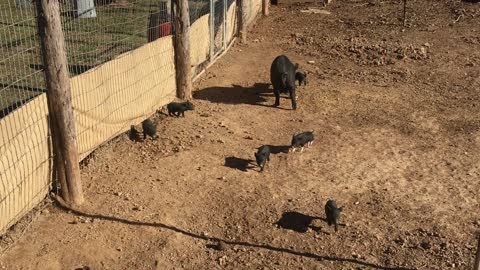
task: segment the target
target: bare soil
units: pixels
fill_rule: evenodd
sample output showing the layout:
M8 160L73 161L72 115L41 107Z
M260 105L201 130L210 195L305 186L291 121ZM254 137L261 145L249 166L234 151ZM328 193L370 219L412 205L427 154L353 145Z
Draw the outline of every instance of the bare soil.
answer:
M0 258L0 269L74 269L87 266L94 269L471 269L476 245L475 233L480 227L480 5L457 1L409 0L408 26L402 27L402 1L338 1L327 7L331 14L307 14L299 11L316 4L273 5L270 17L259 19L249 32L249 45L236 45L195 84L195 111L186 113L185 119L158 115L160 139L134 143L123 136L96 151L81 171L87 200L80 215L49 204L27 230ZM309 84L298 88L298 109L293 112L289 98L282 98L280 108L273 108L274 98L268 87L270 62L279 54L286 54L308 73ZM317 141L302 153L283 153L293 133L314 129ZM324 205L328 198L334 198L344 209L338 233L324 221ZM253 162L256 148L264 144L273 145L276 152L262 174Z

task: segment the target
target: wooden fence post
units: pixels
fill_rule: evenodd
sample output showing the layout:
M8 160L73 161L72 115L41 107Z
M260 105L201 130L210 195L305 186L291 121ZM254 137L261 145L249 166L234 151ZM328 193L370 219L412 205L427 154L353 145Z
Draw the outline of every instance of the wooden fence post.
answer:
M177 95L180 99L186 99L188 100L192 98L192 79L191 70L190 47L190 24L189 13L188 0L176 0L175 17L175 28L174 45L175 63L176 73Z
M60 190L60 194L64 201L70 202L70 196L68 190L68 186L66 178L64 162L63 156L62 154L60 140L59 142L58 128L56 124L56 120L53 115L53 107L51 110L49 105L49 107L51 136L52 140L52 145L54 157L54 166L55 174L57 179L60 184L61 189Z
M239 0L240 3L239 8L239 32L240 38L242 43L246 44L247 42L247 4L246 4L248 0Z
M269 4L270 0L262 0L262 12L264 16L268 16L269 14Z
M73 110L67 60L65 48L64 36L62 30L59 5L58 0L36 0L38 33L40 37L45 73L47 89L47 99L49 111L53 122L55 122L53 135L58 137L53 140L55 148L60 148L62 163L63 164L66 178L67 189L69 193L69 203L76 205L81 205L84 201L80 176L79 160L76 137L76 133Z
M480 232L478 232L477 237L478 238L477 241L478 241L476 255L474 263L474 266L473 270L480 270Z

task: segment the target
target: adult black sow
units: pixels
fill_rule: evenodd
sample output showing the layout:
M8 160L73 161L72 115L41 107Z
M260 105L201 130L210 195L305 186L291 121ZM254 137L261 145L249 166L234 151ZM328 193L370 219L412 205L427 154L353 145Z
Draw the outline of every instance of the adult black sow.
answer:
M275 58L271 66L271 70L270 74L275 96L275 102L274 106L276 107L280 105L280 93L289 93L290 95L293 110L297 109L296 100L295 90L296 84L296 71L298 68L298 64L293 64L286 55L281 55Z

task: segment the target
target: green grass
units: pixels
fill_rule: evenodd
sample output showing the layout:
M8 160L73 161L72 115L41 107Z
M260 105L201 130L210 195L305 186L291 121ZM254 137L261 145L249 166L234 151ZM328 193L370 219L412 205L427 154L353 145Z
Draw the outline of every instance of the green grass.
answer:
M137 48L147 43L147 30L150 12L158 12L161 0L120 0L108 5L95 4L97 18L74 18L71 12L73 8L70 0L65 0L61 5L61 16L67 51L70 72L72 76L108 61L123 53ZM42 65L39 39L37 35L37 29L34 8L17 8L14 0L0 0L0 118L3 109L11 110L10 105L30 98L43 92L45 88L44 75L41 70ZM191 23L197 18L209 12L209 0L190 0ZM95 0L98 2L106 0Z
M62 25L64 32L67 50L67 55L72 75L78 74L85 70L85 66L91 67L101 64L114 58L120 54L137 48L147 43L147 30L149 14L159 6L159 0L139 0L135 1L128 0L106 5L96 5L97 18L84 19L71 17L72 6L68 0L61 6L62 18ZM14 0L0 0L0 112L13 104L40 94L45 89L44 76L41 71L42 65L40 47L36 25L34 8L16 8Z

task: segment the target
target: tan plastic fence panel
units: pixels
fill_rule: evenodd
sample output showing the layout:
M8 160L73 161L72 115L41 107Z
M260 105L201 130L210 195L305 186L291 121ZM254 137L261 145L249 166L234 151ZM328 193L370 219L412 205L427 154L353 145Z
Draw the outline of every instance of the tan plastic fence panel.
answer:
M79 153L82 159L103 143L127 130L133 124L137 124L175 98L175 74L172 37L164 37L120 56L115 59L71 79L73 101L77 132ZM0 233L2 233L38 204L47 194L52 177L51 146L48 131L48 112L45 94L42 94L24 106L0 120L0 181Z
M257 14L261 13L262 5L262 0L249 0L251 1L247 1L247 25L251 25L254 21L257 15Z
M72 94L78 139L79 152L81 160L102 144L129 129L131 124L138 124L161 107L174 99L176 90L175 79L174 53L172 40L171 36L158 39L139 48L123 54L110 61L92 69L71 79ZM52 162L51 145L48 127L48 113L46 95L41 94L28 103L0 120L0 234L16 222L40 202L49 191L52 178ZM193 23L191 29L191 54L193 67L202 63L209 59L210 44L209 31L209 15L205 15ZM237 31L236 5L232 4L227 12L227 42L232 41ZM248 24L252 23L256 16L261 10L261 0L251 0L249 4Z
M174 99L176 89L174 60L172 36L158 39L139 48L121 55L115 59L71 79L73 101L77 127L79 153L82 159L103 143L129 129L130 125L138 124L161 107Z
M210 45L210 40L209 36L210 34L209 27L210 15L208 14L203 16L198 19L191 25L190 32L190 44L191 48L190 52L191 60L191 65L196 66L203 63L209 59Z
M234 38L236 34L237 30L237 10L236 3L234 3L228 8L227 13L227 34L226 32L227 43L230 43Z
M48 126L48 121L46 95L42 94L14 112L0 120L0 225L0 233L2 233L38 204L44 198L48 191L51 181L51 165L50 140Z

